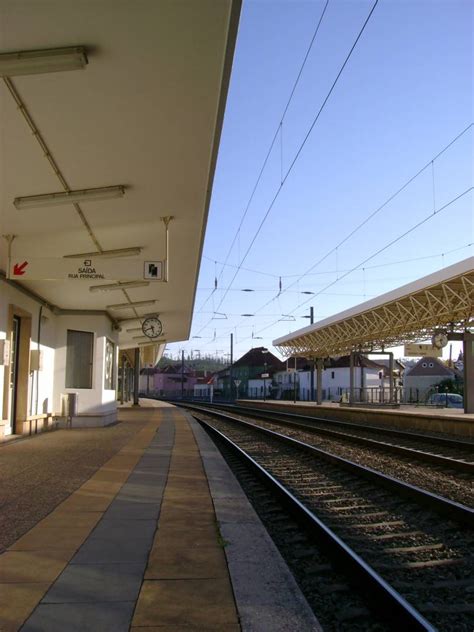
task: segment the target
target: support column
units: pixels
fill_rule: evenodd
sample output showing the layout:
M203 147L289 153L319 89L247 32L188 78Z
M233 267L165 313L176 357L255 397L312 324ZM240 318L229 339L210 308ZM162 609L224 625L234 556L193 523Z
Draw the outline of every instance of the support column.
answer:
M393 377L394 363L393 352L390 352L389 355L389 403L392 404L394 403L394 381Z
M364 367L363 358L364 357L360 356L360 395L359 399L361 403L362 402L366 401L365 390L365 378Z
M314 402L315 398L314 377L314 368L315 362L314 358L311 358L310 381L310 401ZM314 309L311 305L310 310L310 324L314 324Z
M134 351L134 359L135 363L134 368L134 382L133 403L134 407L139 405L139 389L140 367L140 350L137 346Z
M349 403L351 406L354 402L354 352L350 352L350 384L349 399Z
M323 360L322 358L318 358L316 362L317 362L317 404L320 405L322 404L322 376L323 364Z
M229 370L230 392L230 400L234 402L233 389L233 385L234 387L233 380L233 333L231 333L230 336L230 365Z
M474 413L474 333L465 332L463 342L464 381L464 413Z
M123 355L121 358L121 375L120 402L123 406L124 402L125 396L125 383L126 377L125 373L126 369L125 364L125 358Z
M182 350L181 361L181 400L185 399L184 398L184 350Z

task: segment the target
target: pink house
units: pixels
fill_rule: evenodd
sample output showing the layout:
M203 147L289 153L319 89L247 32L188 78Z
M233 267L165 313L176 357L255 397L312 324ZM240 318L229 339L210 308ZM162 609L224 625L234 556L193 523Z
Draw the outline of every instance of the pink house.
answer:
M164 398L181 397L182 392L185 397L192 397L194 392L194 385L202 381L203 371L195 371L186 366L182 374L180 365L169 365L162 368L148 368L142 369L140 379L140 392Z

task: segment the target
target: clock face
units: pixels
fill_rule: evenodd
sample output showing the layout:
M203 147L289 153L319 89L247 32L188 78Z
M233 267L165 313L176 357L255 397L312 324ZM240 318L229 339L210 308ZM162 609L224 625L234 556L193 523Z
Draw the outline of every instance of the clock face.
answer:
M432 340L432 344L439 349L443 348L444 347L448 344L448 339L447 335L443 332L438 332L433 335Z
M158 317L150 317L145 320L142 325L142 330L145 335L151 339L158 338L161 334L163 329L162 324Z

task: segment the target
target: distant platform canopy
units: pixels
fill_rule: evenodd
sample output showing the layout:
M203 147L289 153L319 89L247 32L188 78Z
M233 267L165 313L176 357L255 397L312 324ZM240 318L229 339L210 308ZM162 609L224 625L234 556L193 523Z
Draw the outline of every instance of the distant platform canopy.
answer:
M273 343L287 356L310 356L320 358L345 355L353 351L370 352L430 338L435 332L462 333L474 325L474 256L392 291L290 334L276 339Z

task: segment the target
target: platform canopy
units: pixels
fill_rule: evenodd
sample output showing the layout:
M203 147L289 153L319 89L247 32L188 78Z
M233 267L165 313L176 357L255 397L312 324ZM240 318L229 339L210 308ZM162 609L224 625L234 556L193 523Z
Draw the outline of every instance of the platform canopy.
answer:
M119 342L124 350L147 342L140 329L146 316L158 314L164 329L156 344L188 339L206 225L242 0L47 0L0 0L0 235L14 236L10 253L18 273L10 281L58 313L106 313L120 331ZM168 282L157 281L152 268L145 268L145 262L163 262L166 256L164 218L170 217ZM8 241L0 237L0 276L9 276ZM76 278L67 275L73 267L96 269L97 278ZM123 283L123 289L97 287Z
M276 339L273 343L287 356L308 356L319 358L344 355L354 351L367 352L376 351L410 342L429 339L437 330L449 333L462 333L474 325L474 256L373 299L283 337Z

